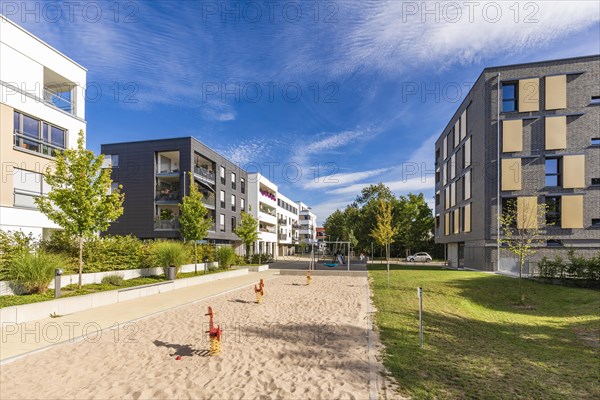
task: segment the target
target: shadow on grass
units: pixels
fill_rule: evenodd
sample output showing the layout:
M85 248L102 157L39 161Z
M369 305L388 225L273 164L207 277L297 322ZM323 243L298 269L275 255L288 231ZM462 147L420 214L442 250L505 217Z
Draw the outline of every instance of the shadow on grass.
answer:
M586 323L554 327L513 323L489 322L452 315L424 312L425 349L418 348L418 319L413 317L412 323L403 327L382 327L381 337L386 347L385 365L403 388L407 388L414 398L504 398L508 399L523 398L557 399L568 398L597 398L600 394L598 363L598 352L581 341L573 332L580 328L589 328ZM391 318L397 318L384 311L377 319L389 323Z

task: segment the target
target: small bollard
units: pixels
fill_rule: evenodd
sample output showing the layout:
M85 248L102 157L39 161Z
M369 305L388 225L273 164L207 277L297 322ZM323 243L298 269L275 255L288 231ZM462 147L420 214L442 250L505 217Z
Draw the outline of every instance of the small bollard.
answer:
M63 275L64 271L61 269L55 269L55 298L59 298L60 297L61 289L61 276Z

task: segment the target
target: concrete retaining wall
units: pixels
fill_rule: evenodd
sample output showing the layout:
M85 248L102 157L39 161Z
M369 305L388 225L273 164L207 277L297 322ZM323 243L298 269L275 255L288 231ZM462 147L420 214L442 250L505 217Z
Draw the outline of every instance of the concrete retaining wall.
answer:
M82 274L82 284L88 284L101 283L102 279L107 276L114 275L120 275L126 280L146 276L163 275L163 268L146 268L144 269L137 269L110 271L91 273L86 273ZM5 295L12 295L20 293L19 288L15 287L11 282L5 281L0 281L0 296ZM71 284L78 284L78 274L71 274L61 276L61 288ZM194 272L195 268L194 264L181 265L180 272ZM205 267L205 263L198 263L198 271L203 271ZM208 268L213 267L219 267L217 262L212 263L208 263ZM50 290L54 288L54 278L49 286Z
M110 304L117 303L139 298L218 280L247 275L249 271L245 268L189 278L180 279L142 286L102 292L86 295L63 298L43 302L0 308L0 324L11 323L22 323L47 318L52 314L65 315Z
M238 269L242 269L247 268L249 271L254 272L260 272L265 271L269 269L269 265L262 265L258 266L234 266L231 268Z
M348 271L334 270L330 271L324 270L312 270L311 273L312 276L337 276L360 277L368 277L368 271ZM307 270L280 269L279 271L280 275L287 275L306 276Z

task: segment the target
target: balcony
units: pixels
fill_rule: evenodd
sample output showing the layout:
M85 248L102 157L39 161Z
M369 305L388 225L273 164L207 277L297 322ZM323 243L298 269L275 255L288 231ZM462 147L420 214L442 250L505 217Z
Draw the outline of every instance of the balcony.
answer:
M280 219L282 218L278 219L278 221L277 221L279 225L288 225L287 220L288 219Z
M70 114L75 115L76 113L75 103L72 99L72 92L71 88L67 87L62 88L57 86L53 88L49 87L45 87L43 90L43 98L44 102Z
M195 174L202 180L214 185L216 180L216 175L214 171L211 171L203 167L197 165L195 166L194 167L194 174Z
M159 217L155 217L154 224L154 229L157 230L178 230L179 228L179 222L178 218L166 219L160 219Z
M284 241L288 240L288 238L287 234L279 234L278 237L279 240Z
M263 198L266 198L274 202L276 202L276 196L272 193L265 190L260 190L260 193Z
M161 190L163 191L157 191L155 194L155 201L160 202L173 202L178 203L179 201L179 192L177 191Z
M273 234L276 234L275 228L274 227L270 227L262 226L259 228L260 232L261 232Z
M209 194L202 192L202 194L203 196L201 201L204 205L209 207L213 209L215 208L215 202L216 198L214 194Z

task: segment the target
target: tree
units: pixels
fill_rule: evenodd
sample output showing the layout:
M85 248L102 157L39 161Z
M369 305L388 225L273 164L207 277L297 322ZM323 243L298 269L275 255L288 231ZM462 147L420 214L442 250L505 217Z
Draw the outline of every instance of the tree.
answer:
M537 252L537 247L543 244L545 240L542 240L543 229L547 226L545 218L547 210L546 204L537 204L537 198L521 197L516 200L509 200L503 210L499 218L500 227L504 237L498 238L499 243L504 246L511 252L517 256L519 260L519 298L521 305L525 305L525 296L522 289L522 273L524 264L526 260Z
M397 233L397 228L393 227L392 202L379 198L379 208L376 219L376 226L371 233L371 235L376 242L381 245L386 247L387 272L388 276L388 289L390 286L389 257L389 245L394 242L394 238Z
M123 212L122 204L124 197L119 188L111 191L111 168L102 168L104 158L103 154L96 157L92 151L85 149L84 131L80 131L76 149L67 149L57 155L54 163L47 170L44 176L46 183L52 188L47 197L40 197L35 200L39 210L51 220L63 228L68 234L77 238L79 245L79 288L82 284L83 260L83 241L97 232L105 231L109 227L111 222L118 218Z
M335 241L343 237L346 226L346 222L344 212L336 210L327 218L323 226L327 235L330 239L330 241Z
M250 214L242 211L240 224L233 231L241 238L244 243L246 247L246 255L248 258L249 254L250 245L255 242L259 239L258 226L258 221Z
M181 214L179 218L180 228L180 232L183 237L188 240L193 240L194 246L195 273L197 274L198 253L197 252L197 241L204 239L213 223L212 218L208 217L208 212L202 201L203 196L199 191L194 181L192 173L189 171L190 185L190 191L188 195L182 198L182 202L179 206ZM205 265L205 274L206 272L206 263Z
M433 236L434 220L431 209L428 206L422 193L417 195L409 193L407 197L402 196L399 201L397 226L399 226L398 236L398 240L407 256L416 251L423 251L423 247L429 244L430 240Z

